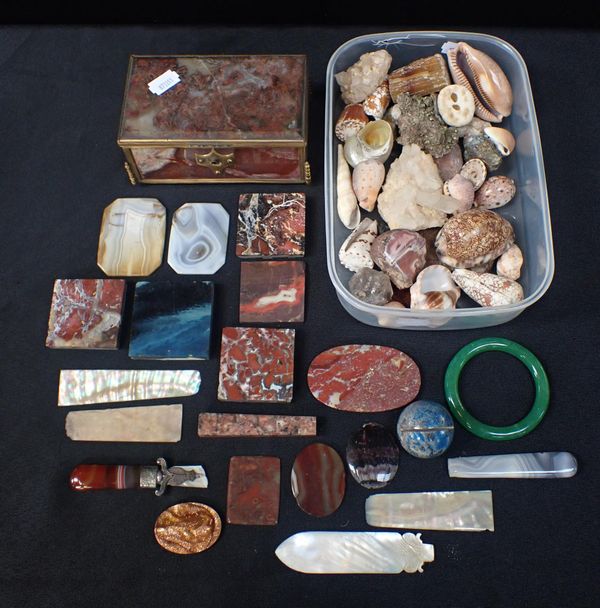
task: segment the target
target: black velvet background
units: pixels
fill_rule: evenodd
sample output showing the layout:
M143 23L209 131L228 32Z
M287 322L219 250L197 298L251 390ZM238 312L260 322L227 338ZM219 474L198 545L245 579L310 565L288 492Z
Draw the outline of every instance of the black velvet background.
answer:
M378 329L360 324L342 310L326 273L323 210L323 122L325 69L329 56L342 42L361 33L403 29L389 23L378 27L318 28L135 27L119 28L5 28L0 31L1 236L0 240L2 345L1 382L0 605L8 607L135 606L290 607L325 606L597 606L598 526L598 255L599 155L598 88L599 34L582 31L484 28L510 42L521 52L529 68L543 144L553 224L556 272L552 287L539 302L507 326L464 332L409 332ZM291 406L247 406L218 404L216 390L220 326L237 324L239 267L231 234L227 264L214 276L217 302L212 360L197 364L203 375L200 394L185 400L183 441L169 446L73 443L64 434L65 409L56 408L58 370L71 367L153 368L127 358L126 345L117 352L46 350L44 344L53 279L103 276L95 262L102 208L119 196L159 197L170 213L186 201L223 202L234 220L238 194L258 188L252 185L130 186L116 138L129 53L222 53L308 53L311 83L309 156L315 181L304 189L308 198L307 321L297 328L295 394ZM200 440L195 435L199 411L245 411L318 415L320 438L343 453L348 435L369 419L394 427L398 412L367 416L336 412L316 403L306 387L305 374L311 359L328 346L362 341L398 347L416 358L423 373L422 397L443 400L442 375L453 353L474 338L497 335L517 340L539 356L551 377L552 402L544 422L526 438L503 444L482 441L458 427L448 456L566 449L577 454L581 470L569 480L456 480L447 478L445 458L422 463L403 453L398 474L387 491L493 489L496 533L423 533L424 541L435 543L436 559L422 574L390 576L306 576L287 569L274 557L275 546L300 530L365 530L363 503L369 493L349 478L346 497L338 513L319 521L298 510L287 482L294 456L310 439ZM225 518L227 467L230 455L278 455L283 460L280 523L275 527L225 526L220 541L206 554L182 557L164 552L153 539L153 521L164 508L187 499L207 502ZM80 462L150 463L161 454L171 463L203 463L211 480L209 490L172 489L162 499L143 491L72 494L67 485L69 471ZM472 362L463 375L462 390L472 411L486 421L504 425L525 414L534 395L526 370L507 356L488 354ZM153 278L181 280L165 262ZM156 365L176 369L176 362ZM275 192L282 186L260 186Z

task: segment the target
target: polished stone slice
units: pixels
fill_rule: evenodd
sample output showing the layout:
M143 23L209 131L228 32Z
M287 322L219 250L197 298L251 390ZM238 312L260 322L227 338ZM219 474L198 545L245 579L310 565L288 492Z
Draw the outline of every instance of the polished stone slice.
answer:
M101 349L117 349L126 285L125 281L120 279L57 279L54 283L53 294L49 318L46 346L50 348Z
M448 458L448 472L450 477L465 478L566 478L573 477L577 472L578 464L576 458L570 452L539 452L533 453L509 454L452 458Z
M276 555L285 565L294 570L310 574L389 574L422 572L424 563L434 561L434 545L425 544L420 540L421 534L389 532L343 532L313 531L297 533L280 544L276 550Z
M198 420L198 436L203 437L277 437L300 436L316 436L317 424L316 417L308 416L295 416L251 414L207 413L200 413Z
M314 443L305 447L296 457L292 468L291 479L292 492L300 508L307 513L316 517L323 517L334 513L342 503L345 492L345 470L342 460L336 451L328 445L321 443Z
M362 428L351 436L348 442L346 450L346 459L352 477L361 485L369 489L375 489L382 488L393 479L396 474L399 463L400 450L394 437L384 426L376 423L365 423Z
M288 323L304 321L305 270L303 261L258 261L256 262L241 262L239 313L240 323L262 322L267 323Z
M168 263L178 274L208 275L213 274L222 267L226 259L229 224L229 215L222 205L217 203L186 203L174 212L169 240Z
M187 502L173 505L161 513L155 522L154 531L155 537L160 546L166 550L176 554L186 555L199 553L208 549L217 541L221 533L222 525L221 520L217 512L209 506L199 503Z
M280 492L280 460L276 457L252 456L235 456L230 459L228 483L227 510L227 522L231 524L252 525L276 525L278 521Z
M389 347L369 345L345 345L332 348L323 352L313 359L310 365L307 378L309 387L314 397L322 403L335 409L359 412L378 412L390 410L405 406L415 398L419 391L421 383L420 371L415 362L405 353Z
M397 494L379 494L371 496L366 500L366 519L369 526L382 527L452 531L494 531L492 492L488 490L482 491L403 493Z
M454 423L450 412L439 403L427 400L420 400L412 403L402 410L397 425L397 433L403 448L414 457L425 459L437 457L446 452L452 443L454 432Z
M244 328L224 327L222 334L219 380L217 396L220 401L247 402L291 402L293 394L294 350L295 331L291 329L257 328Z
M107 370L103 369L91 370L60 370L58 405L63 406L169 398L194 395L199 391L201 380L199 371L195 370Z
M144 281L136 283L129 350L129 357L137 359L184 360L190 359L201 360L209 358L212 321L214 286L212 282L200 281L188 281L181 283L172 283L168 281Z
M166 225L166 210L156 198L119 198L106 207L103 214L99 240L97 264L109 276L147 276L156 270L162 263Z
M240 257L255 257L259 258L278 257L302 257L305 252L305 216L306 202L304 193L289 193L261 194L240 194L238 210L238 222L236 242L236 255Z
M174 443L180 441L181 437L183 406L179 404L169 405L117 408L112 409L69 412L66 417L66 435L73 440L79 441L120 442L131 442Z

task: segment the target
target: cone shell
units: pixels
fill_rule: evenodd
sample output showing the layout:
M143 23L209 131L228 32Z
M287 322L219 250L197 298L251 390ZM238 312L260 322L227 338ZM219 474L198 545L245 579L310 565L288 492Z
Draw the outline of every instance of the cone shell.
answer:
M344 151L343 146L339 143L338 148L337 183L337 210L339 218L346 227L350 229L356 228L360 222L360 212L352 186L350 171L349 167L344 157Z
M382 84L378 86L372 94L368 96L362 104L362 106L366 115L371 116L376 119L382 119L390 103L390 95L389 91L388 80L386 79Z
M443 45L442 52L447 54L449 68L454 82L463 86L470 90L474 97L476 108L475 114L482 119L495 123L500 122L505 117L510 115L512 110L513 97L511 85L502 69L491 57L464 42L454 43L448 42Z
M355 168L352 175L352 182L353 188L358 200L358 204L364 209L372 212L376 204L377 197L385 178L385 167L379 160L367 160L358 164Z
M439 91L443 88L451 83L450 77L443 57L439 53L432 56L418 59L407 65L397 69L390 73L388 77L390 94L393 101L397 103L398 98L401 94L406 93L418 95L428 95Z
M420 272L414 284L410 287L411 301L411 308L418 310L441 310L454 309L459 298L460 294L460 290L455 283L450 272L445 266L439 265L433 265L427 267Z
M369 121L368 117L365 113L361 104L352 104L345 107L339 117L335 129L335 133L338 139L343 142L350 137L357 134Z
M341 247L338 256L341 264L352 272L356 272L361 268L373 268L374 264L370 253L370 249L373 242L377 235L377 221L366 217L344 242Z
M482 306L488 307L514 304L524 299L523 289L520 284L513 280L489 273L478 274L469 270L463 269L458 269L453 271L452 276L454 280L470 298Z
M470 268L495 259L504 253L514 242L514 232L510 223L499 215L492 211L481 209L474 209L458 214L448 220L441 229L436 239L436 248L439 259L443 264L456 268Z
M520 278L522 265L523 265L523 255L519 247L514 243L498 260L496 268L496 272L499 276L508 278L516 281Z

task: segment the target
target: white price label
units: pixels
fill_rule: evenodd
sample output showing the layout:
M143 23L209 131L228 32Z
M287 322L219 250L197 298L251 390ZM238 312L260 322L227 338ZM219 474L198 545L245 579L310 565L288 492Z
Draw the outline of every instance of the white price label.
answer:
M168 70L158 77L151 81L148 85L149 90L156 95L160 95L174 86L181 81L180 77L176 72L172 70Z

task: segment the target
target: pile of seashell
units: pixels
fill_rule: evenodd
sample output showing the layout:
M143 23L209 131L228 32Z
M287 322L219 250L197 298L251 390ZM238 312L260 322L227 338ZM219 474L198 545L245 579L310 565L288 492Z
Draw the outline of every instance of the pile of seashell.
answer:
M506 175L489 176L515 148L515 139L509 131L496 125L512 113L512 88L504 72L491 57L463 42L445 42L440 53L414 61L389 73L393 57L385 50L366 53L346 71L336 74L345 106L335 126L335 134L342 143L338 145L337 184L337 210L340 221L352 231L339 250L339 261L354 274L348 287L355 297L375 305L426 310L454 309L462 291L481 306L497 306L517 303L525 297L519 280L523 258L510 223L493 210L508 204L516 194L516 183ZM396 140L402 147L400 155L385 169ZM378 219L368 216L361 220L361 209L380 214Z

